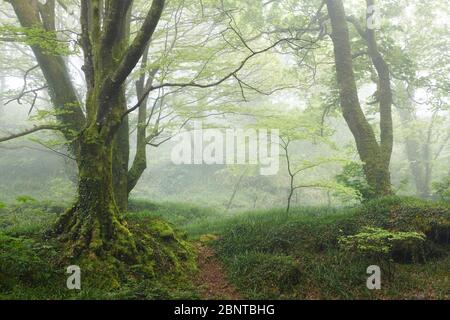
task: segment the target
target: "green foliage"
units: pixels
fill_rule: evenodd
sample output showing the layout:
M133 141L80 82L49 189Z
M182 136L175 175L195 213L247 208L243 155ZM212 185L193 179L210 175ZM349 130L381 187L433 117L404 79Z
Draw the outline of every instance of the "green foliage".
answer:
M437 218L447 213L444 209L432 203L408 198L390 197L367 202L353 209L328 210L324 208L294 208L288 219L281 219L283 210L257 211L239 214L225 219L212 221L202 226L205 233L215 233L220 235L213 245L227 268L232 282L248 296L262 299L278 297L298 299L311 298L343 299L394 297L410 298L423 288L424 282L423 278L433 278L436 293L443 298L448 287L442 275L445 271L449 255L448 246L438 246L433 234L424 232L438 225L443 229L445 222ZM268 260L267 256L286 256L297 262L301 271L298 284L282 292L271 285L271 278L265 278L270 289L260 289L264 285L258 282L258 277L265 272L264 262L253 262L263 256ZM395 278L386 278L381 292L368 291L365 286L367 265L378 264L391 276L395 273ZM411 218L420 212L429 218L435 215L435 219L423 219L420 224L421 228L416 230ZM344 242L348 243L348 248L357 244L358 248L345 255L342 249ZM256 283L250 284L251 274Z
M29 28L10 26L6 25L0 27L0 35L3 37L8 37L15 39L15 41L22 42L30 46L37 46L41 48L46 54L55 55L62 55L64 56L73 53L68 44L68 41L58 39L56 32L50 31L45 31L44 29L36 27L29 27Z
M189 224L193 224L202 221L206 220L211 217L218 216L218 212L210 208L199 207L191 204L166 202L162 203L156 203L138 199L130 200L129 207L129 212L128 214L130 218L148 217L152 216L155 217L159 217L179 227L183 227Z
M37 201L37 200L30 196L26 195L23 195L16 197L16 201L19 203L38 202Z
M450 176L446 177L441 180L443 181L433 183L433 188L437 197L441 200L450 203Z
M354 189L360 196L363 200L367 200L373 198L374 193L372 189L368 184L364 174L363 168L361 164L356 162L350 162L343 167L342 173L336 176L336 181L340 184L344 185L346 187Z
M9 206L0 210L0 231L13 236L30 236L38 234L52 225L52 223L56 220L57 214L64 211L64 207L48 202L19 202L19 204Z
M362 214L361 219L370 225L390 230L409 231L423 232L429 241L440 244L449 244L450 226L450 208L443 204L423 200L415 198L393 196L384 198L371 200L362 207Z
M400 232L390 231L380 228L368 227L364 227L360 232L355 235L345 236L338 237L338 242L342 249L350 252L364 254L362 255L377 256L384 256L389 257L393 250L394 246L410 246L416 248L425 240L425 236L423 233L413 232Z
M339 245L345 252L351 255L360 255L369 259L375 259L376 263L386 271L391 281L394 274L394 269L392 263L394 261L393 256L394 250L412 253L412 262L417 262L423 253L423 243L425 240L425 234L416 232L407 232L389 231L381 228L365 227L356 235L342 236L338 238Z
M0 209L0 299L160 299L185 299L198 298L198 293L191 280L192 276L196 269L196 254L193 246L186 238L186 234L155 216L139 214L128 217L129 227L133 234L139 251L145 252L147 260L132 266L127 266L107 257L103 261L94 256L77 261L67 257L63 246L56 240L42 241L42 233L53 224L58 214L65 209L49 203L26 202ZM84 273L81 291L67 290L65 286L65 267L71 264L80 265Z
M15 286L25 285L26 286L35 286L44 283L51 277L53 271L42 257L54 253L52 246L43 246L30 239L19 238L13 237L0 233L0 290L8 290Z
M205 234L209 244L214 246L228 273L230 279L245 297L262 299L267 298L306 299L401 298L410 298L432 283L432 297L448 297L449 284L444 280L448 272L449 255L448 247L442 246L442 256L422 263L400 264L396 263L399 251L412 251L414 239L408 240L408 235L422 233L406 228L416 214L422 213L429 218L445 215L448 209L429 202L407 198L391 197L372 201L352 209L334 209L315 207L293 208L289 219L283 218L284 209L246 212L222 216L214 211L183 204L151 203L143 201L132 201L130 208L139 212L128 214L127 219L130 229L137 239L138 247L147 248L154 262L151 267L155 276L149 278L145 266L137 265L126 271L127 276L118 287L106 290L98 288L98 276L89 282L84 281L82 292L69 292L65 288L65 269L58 260L62 254L57 244L33 240L52 223L53 219L63 208L54 205L30 202L0 209L0 273L15 274L16 278L2 282L3 288L0 298L123 299L195 299L200 296L191 281L192 274L189 270L195 269L195 251L185 233L158 217L164 217L180 223L179 227L193 236ZM388 263L395 269L395 279L386 279L380 292L368 291L365 286L367 266L376 262L369 254L343 255L339 242L344 236L348 239L363 238L360 233L368 233L366 241L369 247L386 240L393 243ZM428 223L434 223L442 227L442 219L426 219L419 224L423 227ZM435 240L432 234L427 234L426 241L417 240L420 247ZM115 265L103 265L104 272ZM32 275L22 272L31 267ZM372 231L364 231L363 226L370 226ZM26 239L19 236L26 235Z

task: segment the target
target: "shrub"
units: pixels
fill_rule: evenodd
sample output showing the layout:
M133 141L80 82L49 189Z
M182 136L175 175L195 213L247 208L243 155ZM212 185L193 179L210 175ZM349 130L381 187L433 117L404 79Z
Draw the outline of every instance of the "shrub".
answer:
M442 204L436 203L415 198L393 196L374 200L367 202L362 209L362 220L365 224L390 230L403 231L414 231L424 233L429 241L438 244L446 244L450 243L450 208Z
M379 228L369 227L364 227L357 235L343 236L339 237L338 241L341 248L352 255L360 255L374 259L381 267L386 266L390 277L392 274L392 267L391 263L394 259L393 253L395 249L404 252L411 252L413 257L413 261L417 261L419 256L424 251L422 246L426 236L422 233L414 232L394 232Z
M363 254L367 254L373 256L388 256L396 245L416 247L425 240L425 235L417 232L394 232L379 228L369 227L364 227L357 235L343 236L338 238L339 245L346 250L354 252L359 252Z
M343 167L342 173L336 176L336 181L346 187L355 190L360 196L362 200L367 200L373 198L374 194L373 190L368 184L364 174L362 164L355 162L350 162Z

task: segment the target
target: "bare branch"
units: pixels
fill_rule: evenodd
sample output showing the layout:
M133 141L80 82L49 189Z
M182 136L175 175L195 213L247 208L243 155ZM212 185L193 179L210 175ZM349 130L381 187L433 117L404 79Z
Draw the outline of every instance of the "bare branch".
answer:
M188 83L162 83L158 85L150 87L138 101L135 105L126 111L122 117L122 119L127 115L137 109L151 92L154 90L166 87L185 87L208 88L214 87L219 85L223 83L230 78L235 77L238 72L243 69L247 62L256 56L260 54L265 53L282 43L291 40L299 40L296 38L284 38L280 39L271 45L263 49L257 51L253 51L252 53L242 60L240 64L232 71L220 79L216 81L210 83L204 84L198 83L193 81ZM308 44L313 44L313 42ZM307 48L306 46L302 48Z
M12 134L9 136L0 138L0 142L3 142L11 140L17 138L22 137L39 131L46 130L60 130L61 128L61 126L55 125L41 125L39 126L35 126L32 128L16 134Z

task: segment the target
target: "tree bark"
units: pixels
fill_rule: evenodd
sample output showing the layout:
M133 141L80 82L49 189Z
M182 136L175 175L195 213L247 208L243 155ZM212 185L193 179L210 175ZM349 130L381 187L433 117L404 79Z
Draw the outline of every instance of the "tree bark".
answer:
M116 202L113 187L113 173L112 155L113 147L112 143L105 144L103 138L99 134L96 125L84 130L80 137L80 146L78 202L60 218L56 227L56 232L61 235L62 239L72 243L72 255L78 256L87 251L92 252L100 257L108 254L122 261L134 262L136 258L136 247L132 236L127 227Z
M66 239L74 257L92 253L98 256L113 256L122 261L135 262L137 254L135 242L122 217L122 213L127 209L128 191L129 135L125 89L125 81L140 59L153 34L161 16L165 4L165 0L153 0L149 11L133 42L129 45L132 0L114 0L110 1L94 0L82 0L80 13L81 33L80 41L84 54L84 70L87 86L85 116L70 78L69 72L62 56L48 53L37 44L31 47L48 85L51 98L61 123L60 129L74 148L79 174L77 203L60 218L55 229L62 239ZM51 35L55 28L55 0L49 0L44 4L36 0L9 0L23 28L39 28Z
M147 89L152 85L154 77L157 71L156 68L150 71L146 80L146 71L148 59L149 45L147 45L143 55L140 70L141 68L141 75L136 83L136 94L139 101L143 100L138 110L137 136L136 137L136 152L131 167L128 172L128 178L127 194L129 195L136 185L147 167L147 108L148 96L144 96Z
M111 1L102 15L98 1L82 1L81 23L83 32L82 43L85 59L84 69L88 85L87 102L88 124L79 137L80 147L78 200L75 206L60 219L56 229L62 237L73 242L74 255L89 251L101 256L107 253L122 261L133 262L137 255L135 242L122 217L121 210L125 210L128 196L128 129L127 118L123 117L127 109L125 94L125 80L139 59L135 52L143 52L155 29L148 29L148 22L143 25L145 35L139 32L140 42L135 40L132 45L128 45L131 6L131 0ZM164 0L154 0L146 21L150 17L156 19L151 25L155 27L160 17L164 4ZM104 26L100 32L99 25Z
M383 101L380 101L380 118L384 118L380 122L380 128L382 132L382 147L378 143L374 133L362 110L358 97L358 93L354 73L348 27L344 8L342 0L327 0L327 6L332 27L332 32L331 36L334 48L335 61L337 78L340 96L340 103L344 118L350 129L355 140L359 156L363 163L365 175L368 183L373 190L375 196L382 196L391 194L390 174L389 169L390 157L392 149L392 121L389 122L390 112L390 105L388 99L388 91L386 94ZM386 80L386 73L379 74L380 80L380 86L382 81ZM384 81L382 85L383 90L388 90ZM374 62L379 63L378 58L373 58ZM370 46L374 53L376 48L372 48L373 42ZM381 72L387 72L383 68Z

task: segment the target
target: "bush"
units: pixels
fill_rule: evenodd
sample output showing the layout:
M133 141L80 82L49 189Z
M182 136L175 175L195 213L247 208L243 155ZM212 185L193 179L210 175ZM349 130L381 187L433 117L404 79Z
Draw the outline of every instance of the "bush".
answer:
M414 231L424 233L429 241L439 244L446 244L450 243L450 207L445 205L415 198L401 197L394 196L368 201L362 209L362 220L365 224L390 230L399 231Z
M391 263L395 258L394 251L399 252L406 252L412 257L412 261L415 262L423 258L423 243L425 239L425 235L423 233L413 232L394 232L379 228L368 227L364 227L360 232L355 235L345 236L341 236L338 240L341 248L352 255L361 255L366 257L375 259L380 266L387 265L390 274L392 272Z
M361 164L357 162L350 162L343 167L342 173L336 176L336 181L344 186L352 189L356 191L360 196L362 200L367 200L373 198L374 194L373 190L368 184Z

